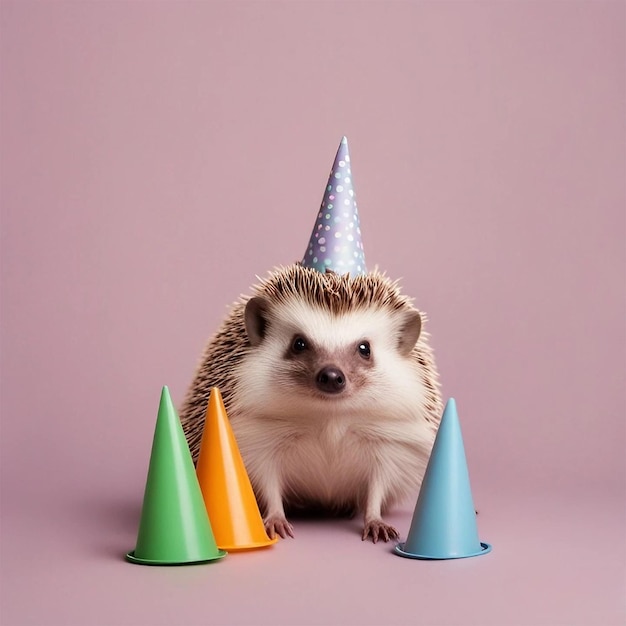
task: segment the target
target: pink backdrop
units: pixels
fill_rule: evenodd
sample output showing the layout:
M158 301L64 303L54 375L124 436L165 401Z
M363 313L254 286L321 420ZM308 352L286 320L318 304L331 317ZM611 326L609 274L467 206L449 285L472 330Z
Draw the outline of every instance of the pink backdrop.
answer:
M434 624L616 624L625 622L625 450L626 8L623 2L3 2L1 8L2 236L2 624ZM481 559L431 564L391 557L388 546L360 544L357 522L299 522L296 540L201 568L153 569L127 565L120 556L133 547L161 385L167 384L179 404L207 336L215 330L228 305L255 280L255 275L302 258L340 136L349 137L367 261L402 279L405 290L427 314L445 393L458 401L482 536L495 550ZM409 502L390 517L405 535L415 502Z

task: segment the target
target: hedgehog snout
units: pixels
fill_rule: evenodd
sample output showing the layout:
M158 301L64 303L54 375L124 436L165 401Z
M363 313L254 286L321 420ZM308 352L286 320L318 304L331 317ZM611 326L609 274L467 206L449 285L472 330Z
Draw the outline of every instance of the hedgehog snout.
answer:
M316 384L318 389L326 393L335 394L340 393L346 388L346 376L340 369L334 366L326 366L319 371L316 376Z

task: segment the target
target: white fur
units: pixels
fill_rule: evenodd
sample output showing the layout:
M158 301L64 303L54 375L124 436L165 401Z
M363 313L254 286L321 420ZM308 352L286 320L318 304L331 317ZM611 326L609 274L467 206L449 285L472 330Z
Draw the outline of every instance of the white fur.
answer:
M250 476L264 506L266 518L284 518L283 500L299 496L314 500L331 507L355 502L364 514L366 524L381 520L381 510L411 493L419 486L434 437L434 427L424 419L424 390L415 358L400 355L397 345L403 318L384 309L368 307L337 317L322 309L291 301L272 307L266 337L241 362L234 377L240 384L234 396L236 400L230 411L232 425ZM364 340L370 341L373 366L369 371L367 384L359 389L351 388L349 379L345 392L326 398L304 391L289 374L293 365L285 356L294 335L302 333L329 354L339 352Z

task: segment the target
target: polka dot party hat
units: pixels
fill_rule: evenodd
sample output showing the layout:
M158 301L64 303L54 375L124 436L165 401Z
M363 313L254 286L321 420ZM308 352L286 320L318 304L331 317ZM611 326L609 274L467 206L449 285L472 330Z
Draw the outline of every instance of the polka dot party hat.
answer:
M356 198L353 185L350 158L347 139L344 135L341 141L329 178L324 196L302 265L324 272L328 269L340 274L350 273L352 276L367 273L365 262Z

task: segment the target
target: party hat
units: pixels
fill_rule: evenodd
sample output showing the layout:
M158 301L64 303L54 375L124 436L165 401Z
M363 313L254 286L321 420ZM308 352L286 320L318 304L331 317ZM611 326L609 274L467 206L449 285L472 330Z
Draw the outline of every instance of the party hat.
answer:
M431 454L417 502L406 542L395 547L395 552L402 556L419 559L449 559L469 557L487 553L492 549L489 544L481 543L478 537L476 518L463 443L455 401L452 397L447 402Z
M218 547L231 551L265 547L276 542L277 538L271 539L267 536L255 496L225 409L219 388L213 387L210 394L196 471Z
M324 272L328 269L340 274L349 273L354 276L367 273L361 235L360 225L355 192L353 187L351 165L347 139L344 135L340 143L328 181L324 196L302 265Z
M163 387L155 430L136 546L135 550L126 555L127 559L134 563L150 565L170 565L200 563L222 558L227 553L217 548L194 469L192 458L177 414L175 410L167 387Z

